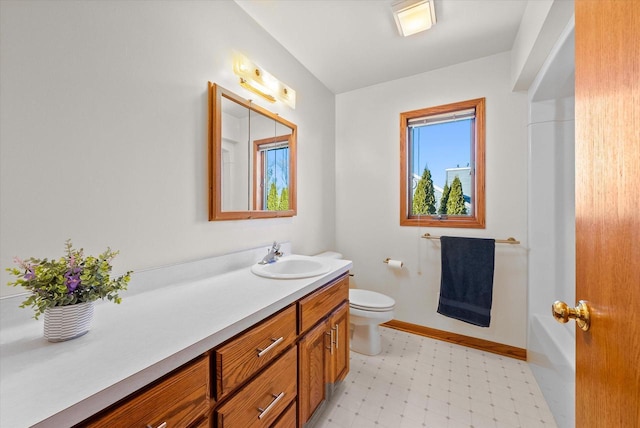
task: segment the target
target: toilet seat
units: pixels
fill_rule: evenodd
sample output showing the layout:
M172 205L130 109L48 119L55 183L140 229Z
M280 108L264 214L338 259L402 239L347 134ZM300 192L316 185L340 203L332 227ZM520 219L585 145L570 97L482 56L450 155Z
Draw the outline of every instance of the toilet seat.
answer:
M355 309L374 312L384 312L393 310L395 306L395 300L390 297L383 294L368 290L356 289L349 289L349 303L350 307Z
M350 308L368 312L386 312L391 311L395 308L392 306L393 307L381 308L373 308L369 307L350 304Z

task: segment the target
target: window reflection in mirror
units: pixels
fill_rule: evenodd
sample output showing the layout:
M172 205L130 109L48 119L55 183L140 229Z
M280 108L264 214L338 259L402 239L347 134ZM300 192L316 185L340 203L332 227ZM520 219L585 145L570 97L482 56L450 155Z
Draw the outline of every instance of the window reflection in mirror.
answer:
M292 216L296 214L296 125L215 84L209 82L209 220L225 220Z
M254 179L255 184L254 189L255 206L262 210L277 211L285 211L289 209L289 161L290 151L289 146L290 134L286 134L260 140L254 140Z

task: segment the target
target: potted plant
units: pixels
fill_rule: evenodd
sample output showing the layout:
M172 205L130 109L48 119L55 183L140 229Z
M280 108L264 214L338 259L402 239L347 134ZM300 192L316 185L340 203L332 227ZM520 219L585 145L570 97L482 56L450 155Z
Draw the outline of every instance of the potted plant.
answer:
M17 278L14 282L8 282L9 286L21 286L30 291L30 295L20 304L22 308L29 306L35 309L34 319L38 319L40 315L45 314L44 336L50 341L62 341L81 336L89 330L93 315L93 302L99 299L107 299L117 304L122 301L118 293L127 289L130 278L131 270L116 278L111 278L111 261L119 252L108 249L97 257L84 255L83 249L74 249L70 240L66 240L65 255L56 260L30 258L23 261L16 257L13 261L19 266L5 269Z

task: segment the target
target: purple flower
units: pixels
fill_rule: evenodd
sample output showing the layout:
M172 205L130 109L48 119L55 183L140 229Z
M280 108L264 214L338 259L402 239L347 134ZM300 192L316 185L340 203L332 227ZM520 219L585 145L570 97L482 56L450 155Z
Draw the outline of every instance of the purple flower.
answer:
M80 275L81 269L73 267L66 272L64 276L66 280L66 284L69 294L73 293L81 283Z
M34 268L30 266L26 268L26 271L23 276L25 280L29 281L35 278L35 273L33 269Z

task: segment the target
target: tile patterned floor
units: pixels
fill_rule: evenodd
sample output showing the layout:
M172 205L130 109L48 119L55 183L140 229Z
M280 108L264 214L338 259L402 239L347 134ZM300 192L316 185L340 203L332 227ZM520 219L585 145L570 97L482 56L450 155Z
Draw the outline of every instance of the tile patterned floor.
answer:
M339 387L317 422L314 428L508 428L523 427L556 428L554 419L526 362L382 327L383 352L379 355L371 357L351 352L350 373Z

